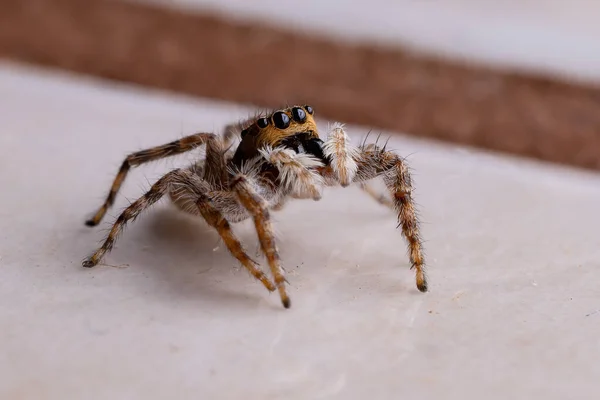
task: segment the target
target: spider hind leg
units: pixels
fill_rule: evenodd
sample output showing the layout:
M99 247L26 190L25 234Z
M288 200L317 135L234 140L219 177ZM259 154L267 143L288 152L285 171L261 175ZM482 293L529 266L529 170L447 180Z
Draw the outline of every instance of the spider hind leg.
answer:
M209 133L197 133L166 144L139 151L131 154L126 157L114 179L108 194L105 200L90 219L86 220L85 225L92 227L98 225L104 217L107 211L114 203L116 197L130 169L149 162L184 153L190 151L211 140L216 140L216 135Z

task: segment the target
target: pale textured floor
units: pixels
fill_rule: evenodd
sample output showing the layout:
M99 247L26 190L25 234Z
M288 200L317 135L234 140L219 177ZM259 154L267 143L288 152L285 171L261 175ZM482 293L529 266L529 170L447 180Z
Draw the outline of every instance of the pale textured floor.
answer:
M329 190L322 202L298 201L276 215L282 256L289 273L292 308L287 310L234 262L205 224L178 215L165 201L128 228L105 263L123 268L101 266L87 271L79 263L97 245L113 217L165 170L181 163L169 160L131 173L119 201L100 230L84 227L83 221L102 199L125 153L161 143L197 130L212 130L252 112L248 108L45 74L4 65L0 70L0 328L0 398L5 399L413 399L595 399L600 388L600 293L598 288L600 260L600 177L593 175L400 138L391 142L413 165L427 248L431 292L417 293L393 215L354 188ZM244 223L236 228L254 254L257 247L251 225ZM358 140L368 128L350 127L350 133Z

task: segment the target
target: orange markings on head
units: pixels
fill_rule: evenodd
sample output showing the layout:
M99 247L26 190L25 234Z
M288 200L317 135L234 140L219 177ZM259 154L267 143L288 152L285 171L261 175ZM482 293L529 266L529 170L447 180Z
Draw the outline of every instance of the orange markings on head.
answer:
M255 136L257 146L265 145L276 146L285 138L299 133L308 133L312 136L318 138L318 132L316 124L313 117L314 112L311 106L306 105L304 106L294 106L281 110L275 111L263 117L259 117L242 131L242 137L249 135Z

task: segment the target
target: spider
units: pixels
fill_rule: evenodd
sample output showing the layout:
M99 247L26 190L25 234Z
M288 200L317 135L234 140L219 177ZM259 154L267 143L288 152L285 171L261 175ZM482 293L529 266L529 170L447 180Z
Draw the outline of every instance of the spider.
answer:
M205 157L186 168L172 170L156 181L147 192L127 207L116 220L102 245L81 264L85 267L94 267L112 249L116 239L126 224L167 194L179 209L202 218L217 231L231 254L258 280L271 292L278 290L283 306L289 308L291 303L270 217L271 210L280 210L289 199L307 199L320 200L323 187L340 185L345 188L354 183L373 198L397 212L398 224L407 242L411 267L416 273L416 286L422 293L427 291L427 284L419 223L412 197L411 177L405 160L395 153L375 143L352 147L342 124L335 123L324 142L320 137L314 118L314 109L308 105L300 106L296 105L257 116L237 124L226 125L224 134L219 136L213 133L197 133L166 144L130 154L124 160L113 182L106 200L85 225L98 226L113 202L130 169L148 162L184 153L205 145ZM248 219L253 218L261 249L266 258L274 281L270 279L248 255L232 230L231 224ZM367 182L381 176L391 196L377 193Z

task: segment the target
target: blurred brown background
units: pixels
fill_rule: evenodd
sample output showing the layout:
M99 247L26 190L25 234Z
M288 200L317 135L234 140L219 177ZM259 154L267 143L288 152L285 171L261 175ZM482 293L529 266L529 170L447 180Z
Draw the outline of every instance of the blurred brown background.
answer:
M270 2L274 8L262 8L272 17L261 19L261 5L256 5L257 14L242 19L236 12L252 4L233 1L219 3L231 12L218 15L214 10L188 7L193 1L178 1L180 8L168 6L158 1L57 0L0 0L0 57L191 94L266 107L275 107L292 103L308 103L314 106L320 117L489 149L597 170L600 166L600 91L592 80L569 74L557 75L540 70L518 71L500 63L473 62L467 57L442 57L442 52L422 52L381 40L359 40L364 26L348 26L350 40L342 40L319 30L293 26L285 21L318 19L318 16L336 9L312 13L310 2ZM368 27L378 25L378 19L368 19L370 15L381 18L381 35L404 26L425 34L444 28L434 19L421 21L413 3L378 0L366 5L344 5L340 18L354 15ZM444 5L455 12L468 9L468 0L455 0ZM476 37L477 30L461 39L448 37L448 48L455 46L460 56L461 40ZM518 21L507 16L496 26L509 32ZM542 38L550 55L554 54L552 41ZM268 18L277 22L278 15L285 15L280 24L271 24ZM505 40L508 50L520 44ZM361 8L371 7L372 14L361 13ZM321 2L319 8L336 2ZM406 10L398 8L399 3L404 3Z

